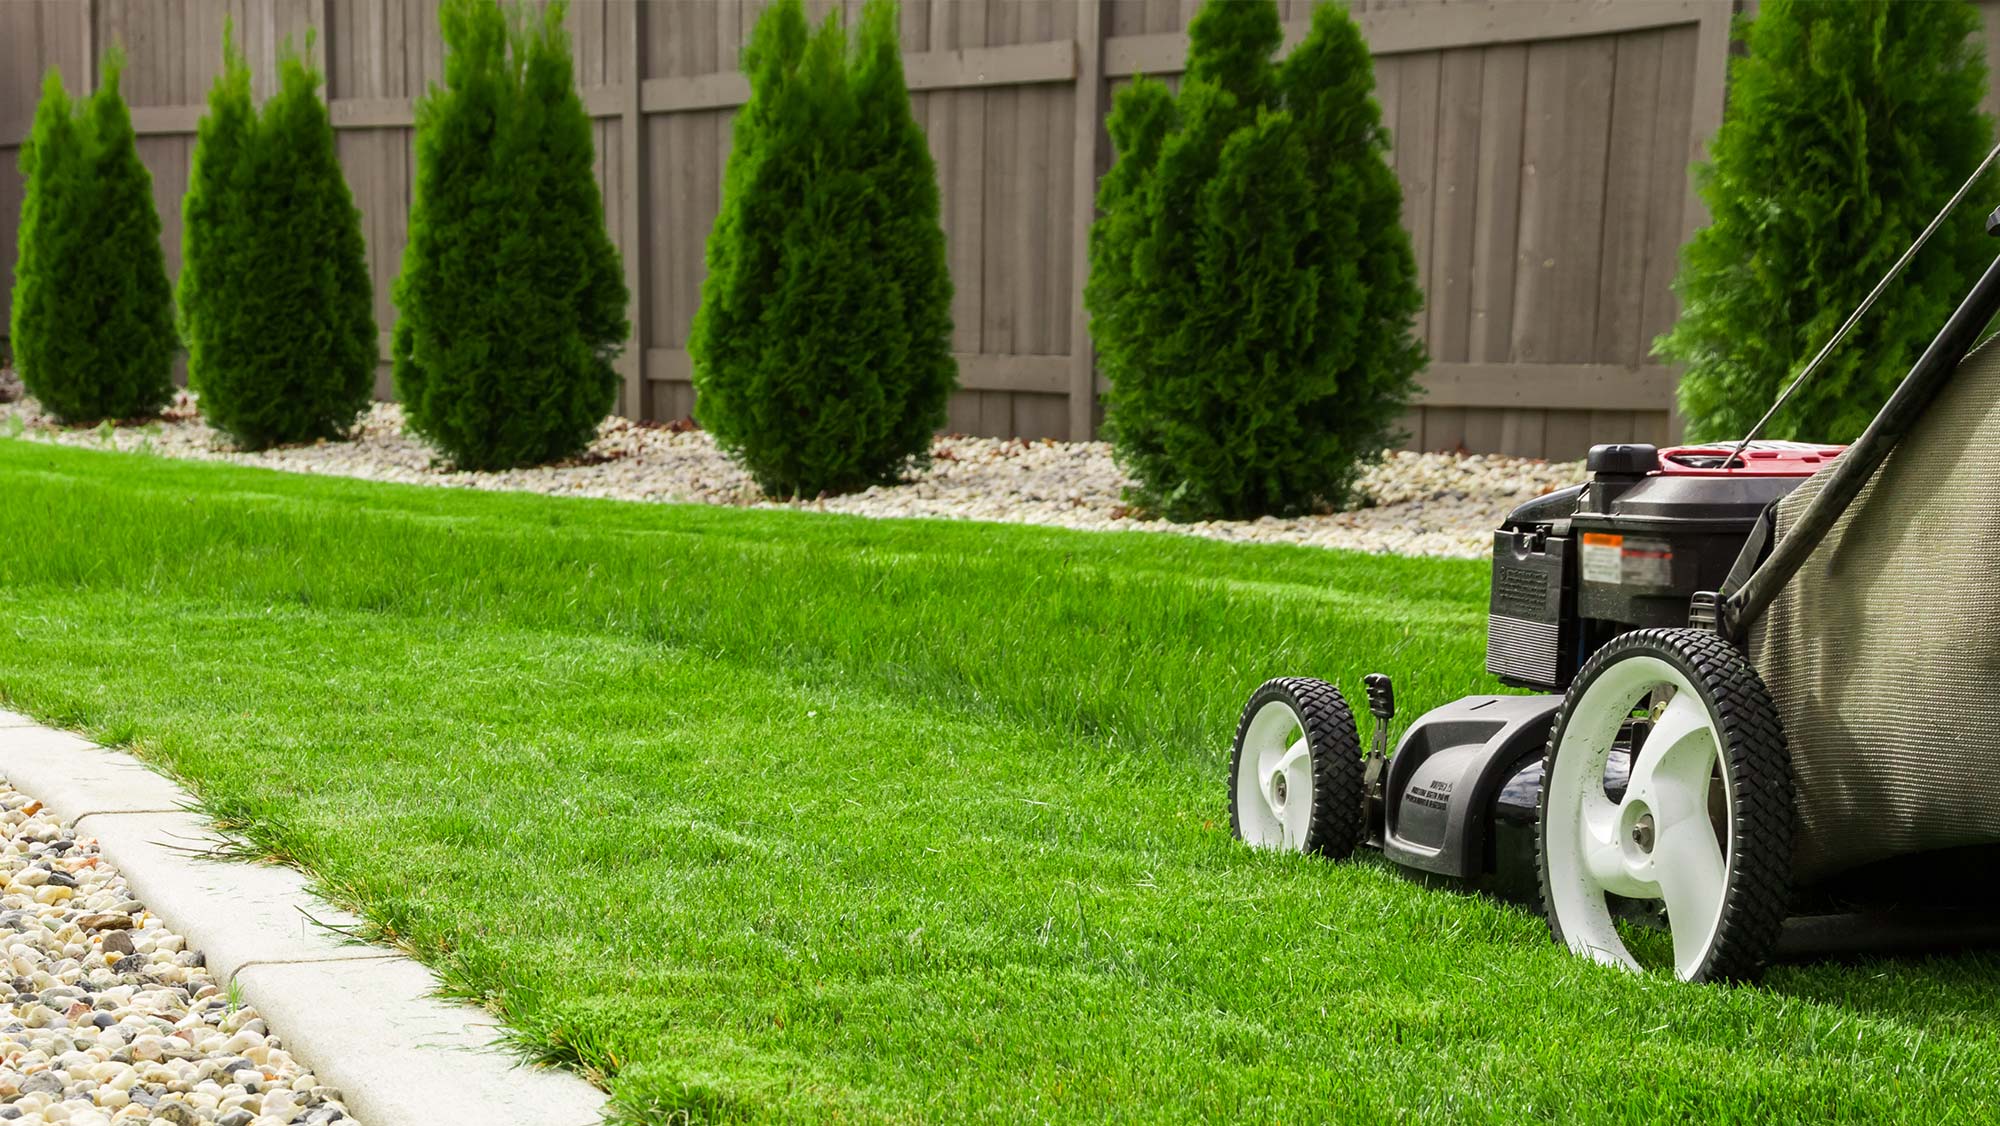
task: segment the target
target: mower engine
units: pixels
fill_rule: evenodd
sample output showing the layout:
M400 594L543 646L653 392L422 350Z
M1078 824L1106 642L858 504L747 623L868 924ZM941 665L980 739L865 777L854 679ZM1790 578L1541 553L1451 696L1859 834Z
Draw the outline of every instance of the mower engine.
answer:
M1495 533L1486 668L1506 685L1550 692L1564 691L1589 655L1617 634L1638 628L1687 626L1690 599L1698 591L1718 589L1764 511L1838 454L1842 447L1759 441L1746 449L1741 463L1725 469L1734 447L1681 447L1658 450L1649 445L1599 445L1588 455L1589 482L1539 497L1517 508Z

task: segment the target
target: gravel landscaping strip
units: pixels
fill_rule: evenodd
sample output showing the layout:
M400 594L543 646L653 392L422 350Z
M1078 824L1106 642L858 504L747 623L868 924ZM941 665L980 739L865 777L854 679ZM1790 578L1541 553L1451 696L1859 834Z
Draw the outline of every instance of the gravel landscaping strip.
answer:
M66 429L50 421L30 399L0 409L0 433L62 443L404 483L645 501L795 508L870 516L972 519L1096 530L1145 530L1247 542L1284 543L1417 555L1484 557L1490 550L1492 528L1520 502L1584 479L1581 463L1480 455L1393 452L1360 480L1361 508L1299 518L1181 524L1133 517L1120 495L1128 483L1105 444L941 436L933 449L934 464L905 484L820 500L774 502L766 500L705 432L610 418L585 456L559 466L493 473L461 473L444 468L430 447L406 433L396 404L374 404L351 441L248 453L202 423L193 397L182 392L162 420L137 426Z
M0 782L0 939L11 998L0 1006L0 1123L62 1123L71 1126L277 1126L351 1123L338 1090L323 1084L288 1052L253 1008L239 1003L210 976L201 957L128 894L122 877L101 858L96 839L62 822L40 803Z

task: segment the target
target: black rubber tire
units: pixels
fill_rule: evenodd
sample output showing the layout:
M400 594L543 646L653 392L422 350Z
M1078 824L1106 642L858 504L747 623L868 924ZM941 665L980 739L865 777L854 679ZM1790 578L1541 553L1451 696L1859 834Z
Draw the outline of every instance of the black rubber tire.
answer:
M1636 655L1657 657L1680 670L1697 690L1723 740L1724 784L1730 786L1733 815L1724 900L1717 932L1698 971L1688 979L1694 982L1753 982L1762 975L1777 946L1792 892L1792 842L1795 811L1792 765L1784 729L1764 683L1739 650L1715 634L1693 629L1651 629L1622 634L1598 650L1577 675L1553 724L1544 762L1544 783L1537 818L1537 862L1540 894L1552 938L1560 945L1568 945L1551 903L1546 831L1550 786L1545 781L1554 777L1556 755L1573 705L1607 666Z
M1364 766L1360 741L1352 711L1337 687L1317 679L1291 677L1268 680L1252 694L1239 720L1228 771L1227 796L1232 834L1243 840L1236 793L1245 737L1255 714L1274 700L1290 708L1298 720L1307 742L1313 777L1313 803L1303 851L1335 860L1347 858L1362 842L1365 831L1363 798Z

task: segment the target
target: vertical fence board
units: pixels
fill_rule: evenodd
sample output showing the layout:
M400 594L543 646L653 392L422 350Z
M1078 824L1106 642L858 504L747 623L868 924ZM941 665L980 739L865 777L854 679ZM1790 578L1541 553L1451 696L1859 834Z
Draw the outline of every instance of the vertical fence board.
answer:
M1103 38L1113 16L1105 0L1083 0L1078 15L1079 72L1072 100L1070 179L1070 240L1064 251L1070 266L1068 344L1070 367L1067 436L1074 441L1094 437L1097 423L1094 349L1089 336L1083 294L1088 278L1087 238L1094 218L1096 187L1105 145L1100 124L1104 115Z
M1654 141L1650 177L1658 192L1663 215L1683 213L1693 192L1690 169L1685 156L1690 144L1697 30L1693 25L1666 29L1661 36L1662 62L1653 99ZM1679 311L1670 285L1678 269L1680 231L1674 224L1655 221L1648 232L1647 269L1638 286L1643 296L1641 335L1648 351L1656 337L1670 329Z
M941 217L947 240L948 263L954 283L954 350L963 353L980 353L983 336L983 244L986 166L986 91L958 88L933 95L930 123L940 171ZM984 5L956 0L933 0L930 25L931 51L944 51L984 45L986 34ZM948 405L947 428L968 433L980 430L983 403L981 392L959 391Z
M1654 102L1658 89L1662 39L1660 35L1626 36L1617 43L1610 129L1618 142L1610 147L1606 181L1605 218L1599 255L1602 273L1601 298L1597 312L1592 357L1637 364L1645 354L1642 332L1649 229L1660 208L1666 185L1658 184L1653 177L1656 117Z
M1020 89L1008 88L980 94L985 102L984 206L980 226L982 287L980 353L1013 355L1026 350L1016 345L1015 312L1020 295L1011 283L1021 266L1022 239L1027 230L1019 224L1028 204L1023 203L1026 175L1019 160ZM1015 42L1027 0L985 0L986 23L981 45ZM979 434L1004 433L1012 426L1012 395L1002 391L979 391Z

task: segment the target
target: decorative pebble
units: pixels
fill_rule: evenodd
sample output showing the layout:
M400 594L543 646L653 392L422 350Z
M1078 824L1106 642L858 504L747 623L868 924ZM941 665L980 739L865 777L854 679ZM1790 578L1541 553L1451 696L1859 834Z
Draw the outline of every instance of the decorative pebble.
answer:
M868 516L973 519L1099 530L1146 530L1245 542L1284 543L1417 555L1485 557L1500 519L1520 502L1585 479L1582 464L1488 455L1395 452L1363 472L1358 482L1359 506L1351 510L1294 518L1178 524L1134 517L1122 495L1129 483L1105 443L940 436L934 444L932 465L905 483L822 500L769 502L704 432L616 418L606 419L585 455L557 466L489 473L449 471L430 447L404 431L402 411L396 404L372 404L350 442L325 442L253 453L234 449L227 438L202 423L193 395L181 391L161 421L111 430L63 428L51 421L31 399L0 407L0 433L70 445L148 452L168 457L218 460L281 470L440 486L649 501L808 509Z
M180 940L131 898L121 876L100 856L96 839L79 836L31 799L0 782L0 981L13 991L0 990L0 1122L37 1126L283 1126L351 1123L337 1089L327 1086L289 1054L254 1009L234 1005Z
M131 928L134 924L132 916L124 914L103 913L81 916L77 924L87 930L125 930Z

